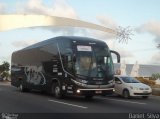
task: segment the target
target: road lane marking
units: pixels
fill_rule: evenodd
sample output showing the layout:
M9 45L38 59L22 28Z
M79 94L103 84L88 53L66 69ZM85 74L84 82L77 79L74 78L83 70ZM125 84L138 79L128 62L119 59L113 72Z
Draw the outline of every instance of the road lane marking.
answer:
M110 100L123 102L132 103L144 105L147 103L138 102L132 101L122 100L116 99L104 98L97 98L99 99L103 99Z
M88 107L77 105L69 103L59 101L53 100L47 100L49 101L62 104L71 106L75 107L84 108L82 109L87 109Z

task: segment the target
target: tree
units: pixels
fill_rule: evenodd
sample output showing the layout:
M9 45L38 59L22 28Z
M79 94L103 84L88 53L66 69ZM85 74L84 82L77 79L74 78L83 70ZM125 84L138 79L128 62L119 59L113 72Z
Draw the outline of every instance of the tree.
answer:
M7 79L8 79L9 75L9 72L10 68L9 70L10 64L8 62L4 61L2 64L1 66L0 64L0 78L1 76L4 80L4 78Z
M160 73L155 73L157 74L152 74L152 80L157 80L159 78L160 80Z

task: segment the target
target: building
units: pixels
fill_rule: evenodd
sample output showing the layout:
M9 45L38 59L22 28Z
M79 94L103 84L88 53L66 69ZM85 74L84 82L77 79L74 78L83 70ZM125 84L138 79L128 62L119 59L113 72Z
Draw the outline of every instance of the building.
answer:
M145 65L139 64L137 75L138 74L137 78L138 77L151 77L152 75L153 74L160 73L160 65ZM131 75L132 69L134 65L135 64L126 64L126 75ZM114 65L115 69L114 67L115 72L120 69L121 65L120 63L115 63Z
M157 85L158 83L160 86L160 79L159 78L155 81Z

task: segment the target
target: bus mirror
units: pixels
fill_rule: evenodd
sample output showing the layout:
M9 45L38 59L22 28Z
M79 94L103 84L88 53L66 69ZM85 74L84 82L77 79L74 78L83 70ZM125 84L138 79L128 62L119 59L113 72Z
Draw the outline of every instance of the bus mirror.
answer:
M120 54L118 52L111 50L109 51L117 56L117 63L120 63Z
M116 84L122 84L122 82L120 81L115 81Z

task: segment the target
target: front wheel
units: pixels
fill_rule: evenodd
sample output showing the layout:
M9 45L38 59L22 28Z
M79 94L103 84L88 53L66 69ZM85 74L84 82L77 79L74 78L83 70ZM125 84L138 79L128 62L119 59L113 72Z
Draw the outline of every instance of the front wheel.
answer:
M60 85L57 83L56 83L52 85L52 95L53 93L55 97L59 99L64 97L63 93L62 95L62 90Z
M128 90L124 90L123 93L123 97L127 99L130 98L130 95Z

